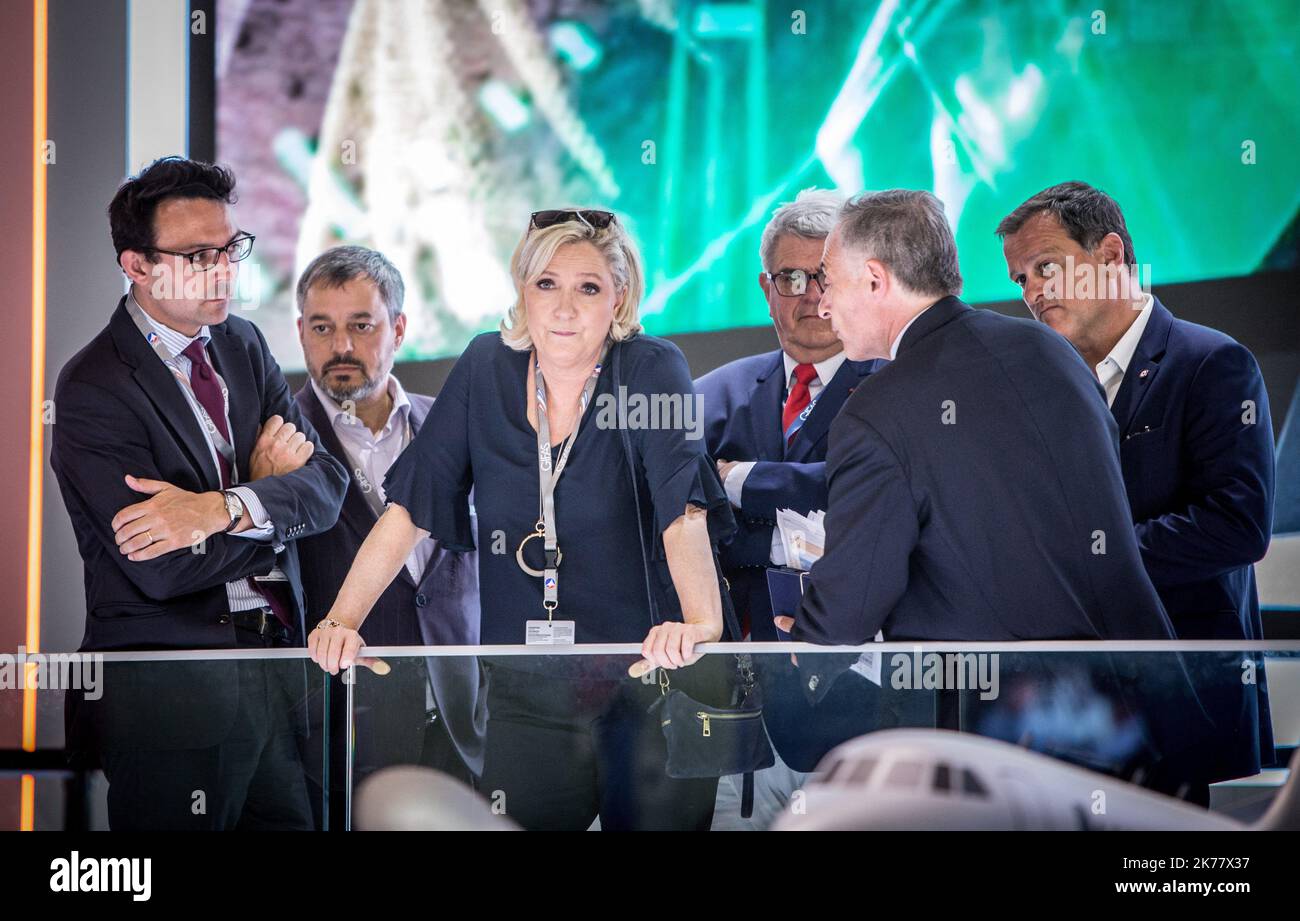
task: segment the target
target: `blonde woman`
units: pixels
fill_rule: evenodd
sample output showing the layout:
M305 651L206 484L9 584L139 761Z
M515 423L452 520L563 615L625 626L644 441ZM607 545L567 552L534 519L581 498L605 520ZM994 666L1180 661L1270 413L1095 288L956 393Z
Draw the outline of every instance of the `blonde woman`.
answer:
M526 828L587 828L598 814L604 828L708 828L717 781L669 779L664 772L665 742L656 715L646 712L659 690L628 674L625 661L618 672L555 668L579 660L542 656L548 643L642 643L640 667L675 669L697 660L696 645L721 639L723 622L713 543L734 528L727 499L702 443L681 425L610 425L623 414L596 409L638 395L693 399L692 381L684 357L673 344L641 333L638 314L644 278L638 250L613 213L591 209L535 212L510 264L518 297L499 333L477 336L458 360L416 439L392 467L383 485L388 508L361 548L333 608L308 638L313 658L331 673L360 661L364 617L420 539L430 534L450 549L473 549L468 498L472 487L483 549L480 555L483 644L538 644L539 657L499 657L488 664L488 721L482 790L505 793L506 811ZM647 571L644 557L666 559L672 586ZM504 534L506 553L492 553L486 543ZM638 486L628 476L628 446Z

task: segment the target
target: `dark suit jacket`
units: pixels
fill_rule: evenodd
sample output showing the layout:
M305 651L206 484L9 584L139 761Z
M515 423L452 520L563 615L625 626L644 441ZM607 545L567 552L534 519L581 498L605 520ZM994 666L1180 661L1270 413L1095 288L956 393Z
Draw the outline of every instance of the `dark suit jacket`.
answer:
M1181 639L1262 639L1262 631L1253 564L1264 556L1270 542L1274 488L1274 447L1268 399L1260 370L1251 352L1221 332L1177 319L1157 300L1111 409L1119 428L1122 467L1143 560Z
M830 488L825 556L816 564L792 633L795 639L830 644L864 644L881 628L888 640L1171 639L1173 631L1142 565L1120 473L1116 428L1094 375L1064 339L1041 325L972 308L949 296L922 313L903 336L896 358L851 395L832 427L827 465Z
M198 422L171 372L156 356L127 313L123 297L106 328L65 365L57 379L51 461L84 561L87 617L82 650L235 647L226 582L268 572L278 563L292 589L300 643L304 637L304 607L296 540L329 529L337 519L347 480L345 469L322 449L315 432L291 401L287 384L256 326L235 315L212 328L209 354L228 386L233 440L239 469L247 472L249 455L262 422L277 413L306 434L318 449L303 467L291 473L244 484L255 492L275 525L273 542L216 534L210 537L199 554L186 547L146 562L131 562L118 552L110 522L118 510L148 498L129 489L125 474L165 481L183 489L200 492L220 489L220 480ZM234 714L233 671L223 665L187 664L169 669L130 665L139 693L177 702L158 723L130 714L123 682L109 687L99 707L98 727L123 744L165 743L172 748L205 747L223 736ZM284 544L277 556L272 543Z
M380 597L360 630L368 646L419 645L477 645L480 640L480 613L477 551L449 551L439 544L416 585L405 565ZM300 542L304 589L313 618L323 617L332 605L362 543L378 519L354 478L350 476L338 523L331 529ZM427 668L438 708L459 754L475 773L481 773L485 710L479 669L474 659L428 657ZM346 465L350 464L326 411L309 383L296 394L295 404L318 432L326 450ZM399 720L378 714L395 731L373 734L371 744L384 748L389 763L413 763L421 756L417 746L423 737L394 725ZM408 392L412 431L418 433L434 401L428 396ZM425 703L422 687L417 687L419 712Z
M1157 299L1111 409L1119 429L1122 468L1143 561L1180 639L1263 640L1253 563L1263 557L1271 537L1274 488L1274 447L1268 399L1260 370L1251 352L1221 332L1175 318ZM1257 705L1252 694L1242 721L1259 724L1260 754L1266 764L1272 761L1272 732L1265 685L1261 670Z
M716 369L696 380L696 388L703 398L706 443L711 456L733 461L757 461L744 482L741 508L737 514L738 530L730 542L720 548L720 557L738 613L748 616L754 641L777 640L766 579L777 508L789 508L802 514L828 507L825 465L828 431L849 394L884 362L855 362L846 360L818 396L817 402L787 453L781 423L786 383L782 350L772 352L740 359Z

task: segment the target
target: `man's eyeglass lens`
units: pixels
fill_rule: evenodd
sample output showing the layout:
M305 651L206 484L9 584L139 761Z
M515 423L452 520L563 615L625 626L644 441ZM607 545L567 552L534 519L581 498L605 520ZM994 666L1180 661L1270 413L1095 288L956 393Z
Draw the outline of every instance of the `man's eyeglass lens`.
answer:
M224 247L218 247L208 248L188 253L173 252L165 250L156 250L157 252L184 257L192 267L202 270L209 270L217 265L223 252L227 253L230 263L238 262L247 258L251 253L255 236L249 235L232 241Z
M779 294L783 296L800 296L806 293L810 282L815 282L819 290L824 290L820 275L808 273L801 270L793 270L770 276L774 283Z

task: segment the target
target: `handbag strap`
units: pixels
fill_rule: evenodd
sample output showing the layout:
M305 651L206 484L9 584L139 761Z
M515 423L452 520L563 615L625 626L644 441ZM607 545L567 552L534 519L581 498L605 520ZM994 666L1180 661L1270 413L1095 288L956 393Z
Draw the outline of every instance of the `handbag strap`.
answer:
M646 547L636 470L632 448L626 426L618 425L619 431L629 470L637 516L636 522L638 536L640 543L646 592L651 615L652 627L661 623L655 598L650 581L650 562ZM621 367L622 341L614 345L611 367L614 393L621 393Z
M653 626L662 623L650 579L651 562L646 547L635 457L626 425L618 426L630 474L637 515L637 531L640 542L647 595ZM717 555L712 553L715 571L719 578L720 603L726 628L738 641L744 637L720 572ZM623 342L614 345L611 367L614 388L616 393L621 392L621 358ZM748 686L753 680L746 663L740 667Z
M637 531L640 543L647 596L653 625L658 625L661 621L650 579L651 562L646 547L639 495L637 472L634 455L626 426L619 426L621 438L631 480L637 515ZM720 570L717 555L712 552L716 572L719 577L720 602L726 626L738 640L744 639ZM752 694L755 686L755 677L750 655L735 655L736 667L746 699ZM752 817L754 798L754 771L743 773L741 812L742 819ZM622 341L614 345L611 369L615 393L621 392L621 365ZM670 683L666 670L660 669L661 693L667 693Z

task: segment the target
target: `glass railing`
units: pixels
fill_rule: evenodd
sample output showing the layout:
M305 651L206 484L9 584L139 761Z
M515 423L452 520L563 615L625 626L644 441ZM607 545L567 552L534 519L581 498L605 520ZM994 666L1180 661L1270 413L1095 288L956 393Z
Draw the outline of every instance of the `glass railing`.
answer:
M1104 828L1300 827L1300 797L1288 791L1286 765L1300 740L1300 641L1263 643L1181 643L877 644L853 649L787 644L713 644L693 666L634 675L639 647L398 647L366 649L373 662L331 677L297 650L245 650L88 654L20 664L31 691L0 682L0 726L34 727L36 737L0 746L0 795L21 798L35 828L197 828L433 829Z
M371 649L383 665L358 668L350 695L349 798L340 806L346 828L694 829L999 827L1008 828L1207 827L1259 821L1286 779L1285 765L1300 738L1300 643L1058 643L1020 644L873 644L862 649L831 649L792 644L718 645L695 666L630 677L638 647L575 648L539 655L535 646L482 649Z
M7 782L4 807L12 813L18 800L27 827L38 829L325 829L336 827L324 792L331 786L328 730L341 714L331 713L330 679L299 650L246 650L127 652L0 656L0 673L11 666L18 680L0 683L0 726L23 728L26 737L0 747L0 782Z

